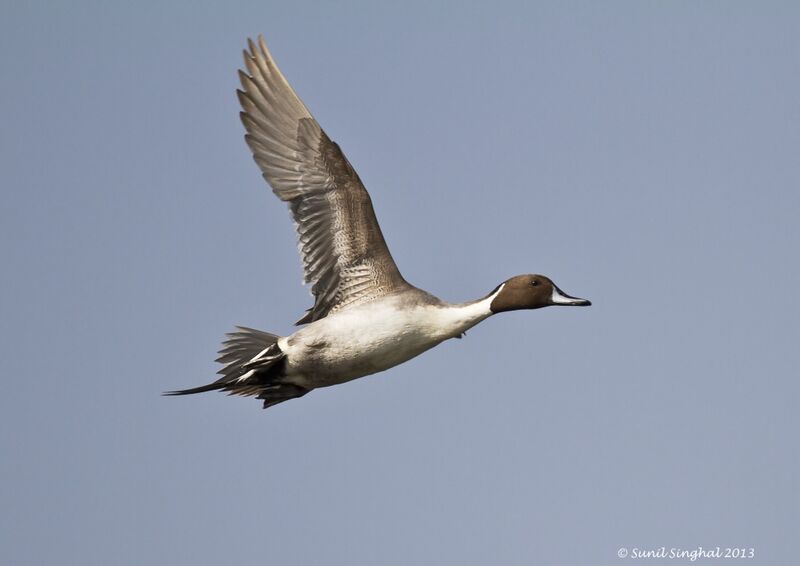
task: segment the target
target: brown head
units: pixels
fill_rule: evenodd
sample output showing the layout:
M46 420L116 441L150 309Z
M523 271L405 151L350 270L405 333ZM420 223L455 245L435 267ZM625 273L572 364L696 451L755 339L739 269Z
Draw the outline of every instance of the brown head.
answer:
M547 276L535 274L513 276L492 293L497 293L489 306L493 313L524 309L534 309L553 305L570 306L591 306L591 301L569 296L558 288Z

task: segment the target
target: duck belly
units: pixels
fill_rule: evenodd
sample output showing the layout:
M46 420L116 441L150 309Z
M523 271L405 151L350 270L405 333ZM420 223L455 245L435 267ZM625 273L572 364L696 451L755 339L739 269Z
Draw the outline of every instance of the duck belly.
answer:
M384 370L404 362L439 344L446 339L460 334L457 328L450 328L438 307L397 308L391 304L378 304L359 307L334 314L315 322L282 340L281 348L286 354L286 376L293 382L306 387L322 387L340 383Z

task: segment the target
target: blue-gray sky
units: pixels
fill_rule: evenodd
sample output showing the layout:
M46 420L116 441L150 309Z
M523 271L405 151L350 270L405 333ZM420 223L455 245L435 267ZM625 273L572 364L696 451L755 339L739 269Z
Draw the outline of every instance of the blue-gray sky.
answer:
M0 344L4 386L0 401L0 563L17 565L407 564L622 564L618 548L754 547L753 565L796 562L800 499L797 443L800 295L800 9L792 2L313 3L261 2L6 3L0 23L0 159L2 166ZM262 411L257 401L212 394L179 399L159 397L162 390L198 385L213 379L218 341L237 323L286 334L312 300L304 288L287 210L265 186L244 142L234 93L245 37L263 33L285 74L331 137L339 142L369 189L390 248L407 280L449 301L474 299L515 273L547 273L568 293L593 299L591 309L548 309L502 315L398 368Z

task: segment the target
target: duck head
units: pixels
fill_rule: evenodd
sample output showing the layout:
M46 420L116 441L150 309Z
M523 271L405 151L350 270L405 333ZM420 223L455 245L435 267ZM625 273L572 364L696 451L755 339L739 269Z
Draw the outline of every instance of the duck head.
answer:
M494 313L525 309L535 309L554 305L567 306L591 306L591 301L570 296L562 291L546 276L535 274L528 274L513 277L504 282L492 293L496 293L490 305L490 309Z

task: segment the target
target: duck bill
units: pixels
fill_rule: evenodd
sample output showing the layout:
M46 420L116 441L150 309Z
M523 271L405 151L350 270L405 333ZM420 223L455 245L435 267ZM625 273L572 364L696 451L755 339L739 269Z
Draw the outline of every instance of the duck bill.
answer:
M591 304L590 300L570 296L563 292L558 287L554 286L551 301L551 305L572 306L590 306Z

